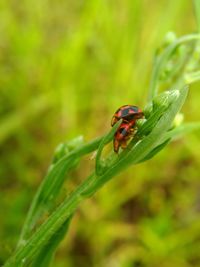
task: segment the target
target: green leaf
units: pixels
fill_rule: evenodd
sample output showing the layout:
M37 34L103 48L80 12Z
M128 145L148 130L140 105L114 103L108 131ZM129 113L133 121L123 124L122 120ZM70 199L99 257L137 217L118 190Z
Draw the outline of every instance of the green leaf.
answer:
M54 233L54 234L48 242L42 249L34 260L32 264L31 263L31 267L39 267L37 266L44 267L49 267L53 259L55 251L67 232L72 218L72 214L61 226L58 230L58 231Z
M173 140L177 139L178 138L183 135L187 134L193 131L198 130L200 129L200 123L198 122L194 122L192 123L186 123L179 126L173 129L166 132L162 139L162 141L166 140L170 138Z
M143 159L139 162L137 163L140 163L150 159L153 157L165 147L170 141L178 138L181 136L189 133L196 130L200 130L200 123L188 123L177 127L167 132L166 133L163 138L164 141L155 148Z
M184 77L185 83L190 84L191 84L200 80L200 71L193 71L195 72L187 73L186 73Z
M161 141L162 137L171 126L176 115L180 110L185 101L186 98L188 93L188 88L186 85L183 89L171 91L174 96L174 100L160 119L149 135L145 138L131 151L129 156L133 163L137 162L146 156L153 149L158 145L160 144L160 139Z
M103 175L94 179L89 188L82 193L85 196L90 196L95 193L97 189L98 189L114 176L118 174L126 168L132 165L132 164L136 164L146 157L153 149L159 145L162 138L172 124L174 119L176 115L179 111L185 101L188 91L188 87L186 86L181 90L175 90L176 92L171 91L174 96L177 95L173 101L161 118L157 122L157 123L149 135L145 136L142 140L138 142L131 148L129 152L119 154L119 159L112 165L108 169Z
M167 139L166 141L156 147L146 156L140 161L137 163L141 163L146 161L152 158L158 153L169 143L171 139Z
M101 159L101 155L104 147L106 144L112 140L115 133L120 124L121 124L122 120L119 120L111 129L109 133L106 135L105 136L102 140L97 151L96 159L96 163L95 170L97 174L98 175L102 174L102 171L103 173L106 167L103 163Z
M67 171L69 171L80 157L95 150L99 145L103 138L104 137L100 137L93 141L79 147L63 157L59 160L52 166L38 189L32 202L25 221L18 243L18 247L23 246L26 242L27 238L29 237L31 232L33 228L36 224L39 217L41 217L44 212L49 209L49 208L54 202L61 188L63 183L67 177L66 176Z
M152 73L152 75L149 90L149 95L148 97L150 101L157 93L158 89L158 83L160 75L167 63L167 62L172 54L176 48L182 44L197 40L199 40L200 39L200 35L198 34L188 34L190 35L186 35L177 39L165 49L163 53L156 59L155 64Z

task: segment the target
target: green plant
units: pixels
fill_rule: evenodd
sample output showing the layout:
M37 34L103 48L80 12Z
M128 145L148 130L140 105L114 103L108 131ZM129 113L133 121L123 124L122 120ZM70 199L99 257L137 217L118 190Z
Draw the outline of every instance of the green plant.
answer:
M110 142L113 138L114 133L120 122L113 127L109 133L88 143L84 144L81 137L75 139L67 143L61 144L56 151L54 158L46 176L39 188L33 201L23 228L17 248L15 252L4 266L27 266L29 263L32 266L49 266L55 251L61 239L66 233L74 212L79 204L86 198L91 196L98 190L108 181L130 166L143 162L150 159L166 146L169 142L178 136L200 127L200 123L193 123L177 124L176 117L185 101L188 91L188 84L200 79L199 64L197 54L199 55L199 34L191 34L177 39L174 33L168 33L161 47L156 52L149 92L149 97L145 110L146 120L138 122L138 130L136 136L129 144L128 148L117 156L112 152L102 159L102 151L106 144ZM56 201L63 183L66 179L66 175L70 169L77 167L78 162L83 156L96 150L96 168L88 178L71 193L49 217L41 226L37 226L40 218L53 207ZM171 89L158 95L158 88L165 84Z

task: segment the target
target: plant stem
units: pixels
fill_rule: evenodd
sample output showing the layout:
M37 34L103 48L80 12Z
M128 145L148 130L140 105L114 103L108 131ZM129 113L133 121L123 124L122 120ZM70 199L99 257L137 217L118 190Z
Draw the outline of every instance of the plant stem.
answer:
M80 157L97 149L100 143L103 139L105 137L100 137L90 142L86 143L86 144L81 146L62 158L57 162L53 168L47 175L42 182L36 193L29 210L21 233L19 241L17 246L18 248L22 246L26 243L26 239L30 236L30 232L34 225L36 220L39 215L40 212L39 207L44 206L45 201L49 202L48 201L48 196L50 196L53 189L54 185L56 182L56 178L60 175L63 177L68 169L69 165L70 167L70 162L79 157ZM43 203L43 205L41 205L41 200ZM48 195L47 193L48 190Z
M167 61L172 52L180 45L184 43L200 39L200 35L198 34L191 34L182 37L178 39L168 47L167 48L163 53L156 61L153 69L152 76L150 83L149 91L148 100L152 100L153 97L157 94L158 90L158 85L159 77L162 71L163 71L163 67L166 66Z

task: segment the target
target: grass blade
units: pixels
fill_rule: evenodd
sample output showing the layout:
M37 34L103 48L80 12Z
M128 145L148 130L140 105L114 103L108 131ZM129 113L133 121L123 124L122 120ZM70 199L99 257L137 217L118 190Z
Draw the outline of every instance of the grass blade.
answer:
M65 235L68 230L70 222L71 222L72 216L70 216L61 226L55 234L54 232L54 234L48 242L42 249L31 265L31 267L39 267L37 266L44 267L49 267L52 262L54 255L55 251Z
M18 247L23 246L29 236L31 231L35 225L38 219L41 215L51 204L54 200L58 193L65 179L66 174L69 169L73 166L77 159L86 154L96 150L103 138L104 137L100 137L93 141L81 146L60 159L59 161L54 164L53 168L51 168L42 182L33 200L23 227L18 244Z
M173 140L177 139L178 138L183 135L187 134L193 131L198 130L200 129L200 123L198 122L194 122L192 123L186 123L179 126L165 133L165 136L164 134L163 140L166 140L170 138Z
M153 157L160 151L172 140L174 140L178 138L183 135L187 134L193 131L198 130L200 129L200 123L188 123L177 127L167 132L166 133L163 138L162 142L147 155L144 159L137 163L140 163L150 159Z
M167 139L166 141L156 147L146 156L140 161L137 163L141 163L146 161L152 158L158 153L169 143L171 139Z

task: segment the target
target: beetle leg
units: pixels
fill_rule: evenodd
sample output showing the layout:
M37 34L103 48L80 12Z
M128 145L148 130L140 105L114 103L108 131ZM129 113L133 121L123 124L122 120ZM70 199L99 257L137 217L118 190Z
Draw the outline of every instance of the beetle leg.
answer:
M128 123L129 123L129 120L124 118L123 117L123 122Z
M114 150L117 154L118 153L120 145L119 141L115 139L114 138L113 143Z
M135 134L136 130L135 126L134 128L131 128L130 131L130 135L132 138Z
M127 140L125 139L121 141L121 148L124 149L127 147Z
M128 141L131 137L131 135L129 134L123 138L125 139L123 140Z
M120 119L118 117L114 116L113 115L111 122L111 126L115 126L113 125Z

